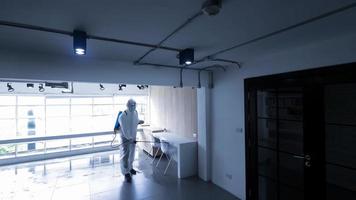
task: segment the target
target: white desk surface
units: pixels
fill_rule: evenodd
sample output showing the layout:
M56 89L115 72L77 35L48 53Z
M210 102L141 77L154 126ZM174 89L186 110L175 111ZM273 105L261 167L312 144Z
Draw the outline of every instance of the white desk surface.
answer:
M165 140L171 143L176 144L194 143L197 142L195 139L182 136L173 133L161 132L159 133L152 133L153 137L160 139Z

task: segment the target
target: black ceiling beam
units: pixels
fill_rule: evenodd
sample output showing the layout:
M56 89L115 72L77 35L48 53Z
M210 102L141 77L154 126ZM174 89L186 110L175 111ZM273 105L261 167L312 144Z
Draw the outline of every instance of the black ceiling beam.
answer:
M72 31L68 31L40 26L31 25L27 24L6 21L0 20L0 24L1 26L5 26L19 28L38 31L65 35L69 36L73 36L73 32ZM181 49L164 46L159 46L152 44L138 42L125 40L118 39L112 38L104 37L93 35L88 34L87 37L89 39L118 43L137 46L160 49L179 52L183 49Z

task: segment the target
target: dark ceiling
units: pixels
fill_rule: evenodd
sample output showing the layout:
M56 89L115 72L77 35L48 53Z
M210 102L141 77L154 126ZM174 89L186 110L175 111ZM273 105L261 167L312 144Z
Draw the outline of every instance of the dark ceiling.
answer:
M34 1L2 0L0 8L0 20L27 24L69 31L76 29L85 30L88 34L152 44L157 44L165 37L190 17L199 11L203 0L158 0L152 1L134 0L126 1L108 0L94 1L64 0L58 1L38 0ZM166 41L163 45L181 49L190 47L195 48L197 59L218 51L309 19L356 2L349 0L302 0L296 1L274 0L229 0L223 2L222 8L219 14L215 16L202 15L196 19ZM354 34L356 30L356 8L352 8L347 10L260 41L217 55L220 58L245 62L258 56L313 42L346 34ZM28 51L51 55L74 56L72 52L72 38L69 36L10 27L0 26L0 50L15 51ZM107 59L133 62L145 53L150 48L93 40L88 40L88 57L100 59ZM170 65L178 65L177 52L162 50L156 50L143 59L143 62L159 63Z

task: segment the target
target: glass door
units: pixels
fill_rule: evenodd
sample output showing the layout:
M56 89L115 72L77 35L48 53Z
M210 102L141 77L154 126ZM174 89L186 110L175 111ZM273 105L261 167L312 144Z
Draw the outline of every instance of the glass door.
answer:
M309 200L313 199L340 200L356 199L356 80L355 76L356 70L356 62L339 66L324 68L246 79L245 84L245 98L246 156L246 195L248 200Z
M325 123L325 159L326 172L327 194L327 200L356 199L356 83L348 84L340 84L326 85L324 88Z
M257 90L256 98L257 102L257 145L258 191L258 199L263 200L304 200L304 171L305 165L309 165L308 156L304 151L303 106L303 88L270 88L272 89Z

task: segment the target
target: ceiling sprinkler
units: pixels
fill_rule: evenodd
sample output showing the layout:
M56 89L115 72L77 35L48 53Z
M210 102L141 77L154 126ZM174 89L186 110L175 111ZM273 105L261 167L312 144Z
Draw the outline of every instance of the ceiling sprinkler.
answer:
M202 10L205 14L210 16L218 14L221 8L221 0L206 0L203 4L201 10L202 8Z

